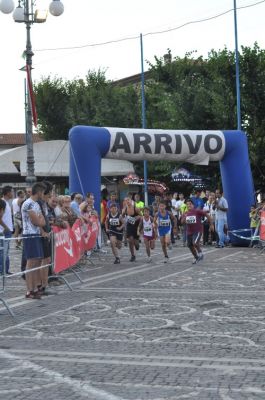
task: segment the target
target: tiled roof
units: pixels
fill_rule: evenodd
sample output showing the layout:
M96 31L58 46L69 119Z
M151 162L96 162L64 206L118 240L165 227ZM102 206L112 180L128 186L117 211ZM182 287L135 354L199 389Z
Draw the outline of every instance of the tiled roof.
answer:
M21 133L22 134L17 134L13 133L15 134L0 134L0 145L21 145L21 146L26 144L25 138L25 134ZM42 142L43 140L41 136L37 134L33 134L33 143Z

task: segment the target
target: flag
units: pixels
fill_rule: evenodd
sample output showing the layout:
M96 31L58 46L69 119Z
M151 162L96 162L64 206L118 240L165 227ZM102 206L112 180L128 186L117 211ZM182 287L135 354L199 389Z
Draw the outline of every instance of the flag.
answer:
M37 114L35 98L31 77L30 67L27 63L26 65L27 81L29 96L31 105L30 103L30 105L32 113L32 118L35 128L37 127Z

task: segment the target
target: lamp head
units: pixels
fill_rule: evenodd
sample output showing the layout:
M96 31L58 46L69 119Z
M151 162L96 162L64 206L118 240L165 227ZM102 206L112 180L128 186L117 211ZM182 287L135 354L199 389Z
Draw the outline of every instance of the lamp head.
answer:
M62 15L64 11L64 7L63 3L59 0L53 0L50 4L49 9L50 13L54 16L58 16Z
M16 7L13 13L13 18L15 22L24 22L25 20L25 12L24 8L19 5L20 6Z
M0 0L0 11L4 13L4 14L8 14L12 13L15 7L14 1L12 0Z

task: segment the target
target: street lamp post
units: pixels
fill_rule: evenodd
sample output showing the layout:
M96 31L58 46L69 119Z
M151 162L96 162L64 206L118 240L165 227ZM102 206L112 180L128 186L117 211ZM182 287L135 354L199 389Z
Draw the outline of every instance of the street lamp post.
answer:
M27 168L26 183L30 186L37 181L36 180L34 166L35 162L33 148L33 100L31 90L29 89L31 82L32 58L34 54L32 50L31 37L31 26L35 23L42 23L46 21L48 11L41 11L35 8L36 0L18 0L18 5L15 9L14 0L0 0L0 10L5 14L13 13L13 17L16 22L25 23L26 27L26 49L25 53L26 59L26 67L28 83L27 98L26 121L26 136L27 158ZM64 6L60 0L52 0L49 9L50 13L54 16L60 16L64 10Z

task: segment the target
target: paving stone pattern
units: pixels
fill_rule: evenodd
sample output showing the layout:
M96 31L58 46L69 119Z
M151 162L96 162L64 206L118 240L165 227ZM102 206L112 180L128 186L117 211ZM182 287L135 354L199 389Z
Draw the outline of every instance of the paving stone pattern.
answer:
M180 399L213 400L265 400L265 255L260 254L258 249L246 248L223 248L205 247L205 259L200 264L193 266L189 251L179 243L170 253L170 264L164 264L158 241L151 264L147 263L143 246L137 254L137 262L129 263L128 249L122 248L121 265L113 265L113 257L108 247L106 253L95 254L92 259L93 264L86 260L80 264L79 273L83 283L81 284L72 273L64 274L74 288L72 292L64 285L50 287L52 294L40 300L26 300L23 280L18 277L8 278L6 291L0 295L8 302L16 317L12 319L0 303L0 400L73 400L78 399L101 400L175 400ZM11 247L12 272L19 271L20 251Z

